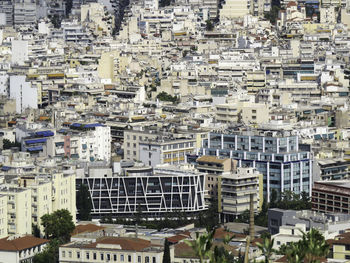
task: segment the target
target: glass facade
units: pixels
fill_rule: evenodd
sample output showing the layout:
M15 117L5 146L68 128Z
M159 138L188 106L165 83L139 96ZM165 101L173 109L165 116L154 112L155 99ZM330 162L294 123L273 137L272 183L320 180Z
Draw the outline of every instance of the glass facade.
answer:
M238 161L238 167L254 167L263 174L264 178L263 180L264 194L268 199L273 188L280 193L286 190L290 190L296 193L306 192L310 194L310 190L312 179L312 163L310 152L299 150L299 142L297 136L279 137L274 137L251 135L210 133L207 139L203 141L203 147L201 150L201 155L212 155L232 158Z

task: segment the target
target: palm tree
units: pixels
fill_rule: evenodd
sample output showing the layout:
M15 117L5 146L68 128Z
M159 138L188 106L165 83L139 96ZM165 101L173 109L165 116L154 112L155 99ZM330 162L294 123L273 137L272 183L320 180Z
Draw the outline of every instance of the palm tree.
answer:
M263 243L257 243L258 248L260 249L265 257L265 263L269 263L270 259L272 255L275 251L273 248L274 240L267 237L266 236L263 240Z
M303 237L301 241L300 242L302 245L301 249L305 250L305 255L304 262L312 263L316 263L319 262L319 258L326 257L328 254L329 250L329 246L326 242L322 234L316 229L312 228L308 233L303 233Z
M201 235L199 235L198 231L196 234L196 239L192 242L188 240L183 241L191 247L192 247L195 252L197 257L199 257L200 263L203 263L205 259L209 258L211 255L211 248L213 244L214 236L216 229L214 229L208 233L205 233Z
M318 263L320 258L327 257L329 250L329 246L326 242L322 234L316 229L311 229L308 233L302 232L303 235L301 240L295 243L291 243L286 250L286 254L288 262L299 263Z

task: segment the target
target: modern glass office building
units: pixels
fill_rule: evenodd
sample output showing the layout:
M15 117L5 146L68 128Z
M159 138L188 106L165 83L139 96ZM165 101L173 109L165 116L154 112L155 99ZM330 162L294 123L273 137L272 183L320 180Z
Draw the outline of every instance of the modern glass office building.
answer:
M241 131L228 134L222 133L208 133L208 139L202 141L202 147L200 151L200 155L212 155L232 158L238 161L238 167L254 167L264 175L263 184L264 194L269 200L272 189L276 189L279 193L289 189L295 193L306 192L310 194L312 185L312 160L310 151L299 150L299 141L297 136L284 136L278 132L266 132L258 134L250 132L242 133Z

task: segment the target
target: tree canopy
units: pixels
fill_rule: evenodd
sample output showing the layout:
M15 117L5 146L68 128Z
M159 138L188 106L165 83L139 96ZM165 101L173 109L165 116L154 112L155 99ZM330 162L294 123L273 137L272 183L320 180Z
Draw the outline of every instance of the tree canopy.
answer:
M81 184L78 191L77 196L76 203L77 201L78 219L81 220L87 220L85 221L91 220L91 212L92 206L91 197L88 188L85 184Z
M72 216L69 211L65 209L61 209L56 211L51 214L46 214L41 217L42 222L40 223L43 225L44 229L45 237L51 239L57 239L63 242L64 243L69 241L70 239L71 234L73 231L75 227L74 222L73 224Z

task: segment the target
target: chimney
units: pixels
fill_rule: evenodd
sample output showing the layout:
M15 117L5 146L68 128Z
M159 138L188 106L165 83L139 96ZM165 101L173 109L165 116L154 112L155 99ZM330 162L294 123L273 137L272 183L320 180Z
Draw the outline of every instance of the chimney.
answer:
M250 196L250 213L249 228L249 232L250 240L253 240L255 235L254 222L254 193L251 193Z

